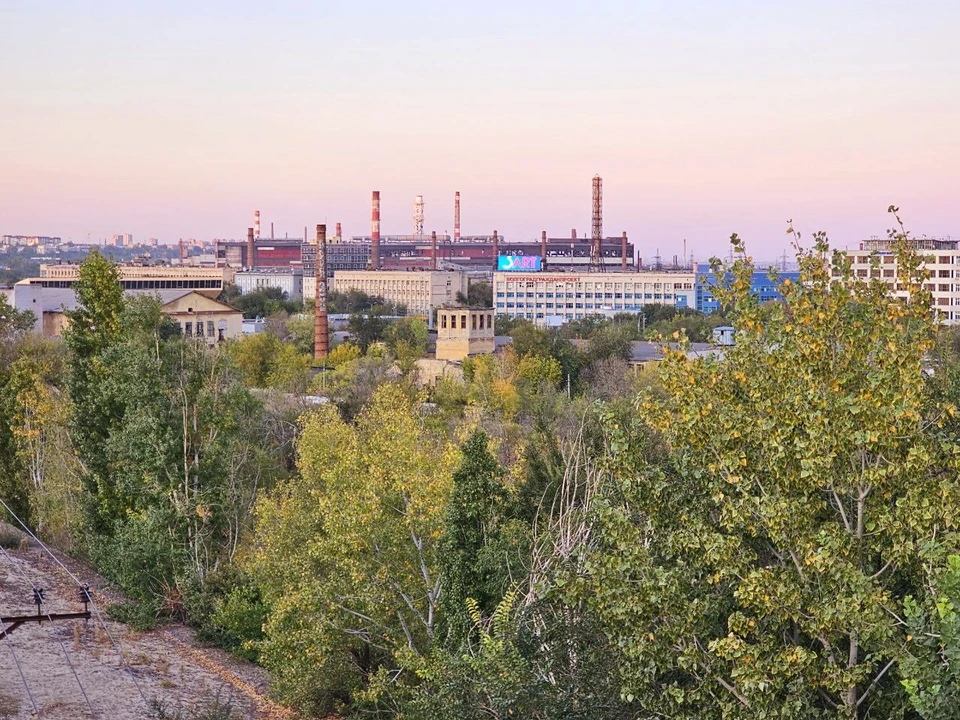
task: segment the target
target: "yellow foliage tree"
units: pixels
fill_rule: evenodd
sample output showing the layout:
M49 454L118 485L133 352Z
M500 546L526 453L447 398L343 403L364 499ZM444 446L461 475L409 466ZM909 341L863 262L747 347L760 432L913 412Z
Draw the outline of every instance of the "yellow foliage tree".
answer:
M383 385L351 426L329 405L305 417L298 445L300 478L260 503L258 510L258 546L249 564L271 606L262 658L275 673L280 694L321 711L332 710L336 695L358 689L364 677L401 650L424 652L433 641L440 581L436 568L436 544L443 532L443 518L460 452L448 439L429 433L421 419L422 398L409 395L400 385Z

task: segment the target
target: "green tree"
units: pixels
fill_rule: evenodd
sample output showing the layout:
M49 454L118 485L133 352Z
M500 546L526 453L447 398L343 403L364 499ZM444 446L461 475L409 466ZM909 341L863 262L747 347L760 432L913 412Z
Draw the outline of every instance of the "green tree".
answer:
M345 341L336 346L328 355L325 363L330 367L336 368L346 363L358 360L362 354L360 348L355 344Z
M429 332L426 324L421 318L405 317L390 323L384 334L384 339L391 351L396 355L398 350L398 343L405 343L410 352L414 353L419 357L426 353Z
M443 589L441 606L454 647L464 641L473 623L467 601L472 599L477 610L485 616L490 616L502 598L505 589L496 564L486 551L494 544L502 518L506 495L502 482L503 470L488 448L489 439L482 430L476 430L463 443L461 463L453 475L453 492L446 510L444 533L439 543L439 565Z
M233 361L239 370L244 381L249 387L262 388L275 388L291 392L305 392L309 377L310 356L300 353L293 345L283 342L274 334L265 332L250 335L232 342L228 347Z
M383 316L382 308L376 308L365 314L355 314L350 316L348 326L351 339L365 353L372 344L383 341L387 330L388 322Z
M548 356L524 355L517 360L517 375L520 380L526 383L533 392L545 388L555 389L560 383L562 379L562 369L560 364L555 358Z
M947 567L938 572L931 572L928 578L932 592L924 597L907 597L904 604L904 617L907 625L906 652L901 662L902 681L914 709L926 720L954 720L960 716L960 556L952 555L947 558Z
M294 313L299 312L303 307L302 302L290 300L284 291L275 287L268 287L232 298L230 304L242 312L245 318L253 319L259 317L267 317L279 312Z
M390 662L397 651L425 653L435 640L441 582L437 551L451 479L459 454L450 441L426 431L421 416L421 397L412 397L398 385L383 385L352 426L343 421L331 405L305 416L298 444L300 478L285 485L258 506L258 541L250 566L271 608L260 656L273 672L280 695L318 712L328 712L360 691L382 664Z
M119 398L105 396L104 390L112 369L101 357L120 337L124 305L117 267L94 248L80 266L74 288L78 306L76 310L66 312L69 324L63 338L68 351L70 410L70 433L82 467L83 483L90 499L88 509L95 520L94 526L101 529L117 509L113 496L113 483L106 460L105 446L111 431L122 417L124 409Z
M476 281L469 284L468 291L466 295L458 291L456 297L457 303L463 306L482 308L489 308L493 307L493 292L491 283L484 281Z
M373 357L369 355L341 363L332 371L324 371L315 377L310 388L313 393L325 396L334 402L347 419L355 418L370 401L380 386L394 379L397 374L389 360L383 357Z
M384 314L393 315L406 315L406 308L403 304L386 302L382 297L369 295L361 290L351 289L343 292L333 291L328 292L328 312L338 314L360 314L367 313L377 308Z
M124 329L102 348L95 360L108 371L98 378L98 402L118 413L101 430L98 484L87 490L87 501L99 511L86 528L84 548L99 569L139 604L123 611L126 618L146 626L161 612L182 612L183 599L203 584L211 571L232 559L249 524L249 513L259 485L272 472L261 442L260 407L240 383L225 351L213 351L169 331L170 325L157 299L137 298L125 303L117 327Z
M286 321L286 329L289 336L285 339L289 342L296 348L299 353L312 356L314 351L315 331L315 320L313 314L306 314L292 317Z
M5 295L0 293L0 340L7 342L12 338L17 335L25 333L33 329L36 322L36 317L34 313L30 311L19 311L9 303Z
M644 403L643 412L665 440L671 453L663 463L651 462L612 426L610 470L616 489L599 510L606 547L591 564L593 602L621 656L624 690L649 713L680 717L900 717L909 707L900 682L907 633L902 621L906 596L923 593L924 564L941 565L958 540L957 444L936 427L956 409L931 400L925 373L936 330L919 261L899 235L898 280L908 299L891 298L884 283L853 278L847 258L830 253L825 236L817 235L813 250L800 253L801 283L782 282L783 303L760 305L750 291L752 267L735 235L732 241L740 259L729 269L732 281L719 291L721 303L732 308L738 343L723 358L688 359L682 351L668 350L661 369L665 398Z
M607 326L596 332L588 341L586 353L586 359L588 364L596 363L607 359L614 358L622 360L629 360L632 355L632 350L629 335L621 330L613 326Z

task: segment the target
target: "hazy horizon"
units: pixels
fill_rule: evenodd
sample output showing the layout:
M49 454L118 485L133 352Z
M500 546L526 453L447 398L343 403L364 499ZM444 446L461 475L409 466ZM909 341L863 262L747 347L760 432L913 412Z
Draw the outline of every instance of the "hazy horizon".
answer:
M754 0L723 9L719 3L597 2L586 7L568 2L486 3L481 7L422 2L386 3L207 3L39 4L8 0L0 12L5 57L0 72L5 111L0 114L0 233L57 235L80 242L128 232L138 241L243 237L256 208L262 212L262 235L302 237L304 226L342 222L345 236L369 234L370 190L381 190L383 234L412 233L413 196L424 195L427 231L453 231L453 193L462 193L462 234L500 233L511 240L589 233L591 177L599 173L604 179L604 234L627 232L643 256L680 254L683 242L700 259L725 251L730 232L740 233L754 257L777 257L788 243L786 220L807 236L822 228L839 247L886 231L888 204L899 204L909 230L938 237L960 232L951 209L960 188L960 146L955 137L960 118L960 61L950 41L960 18L960 6L946 2L812 2L796 7L772 7Z

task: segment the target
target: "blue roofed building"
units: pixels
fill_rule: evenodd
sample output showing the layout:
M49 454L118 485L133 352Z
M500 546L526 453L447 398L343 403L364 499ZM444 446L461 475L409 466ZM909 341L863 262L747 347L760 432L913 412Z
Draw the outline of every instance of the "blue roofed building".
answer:
M751 282L752 292L763 302L783 299L779 287L783 280L788 278L793 282L798 282L801 274L797 271L777 271L777 280L771 280L769 270L755 270ZM720 305L713 295L712 289L718 282L708 263L699 263L697 267L696 298L696 309L706 314L712 313L720 309Z

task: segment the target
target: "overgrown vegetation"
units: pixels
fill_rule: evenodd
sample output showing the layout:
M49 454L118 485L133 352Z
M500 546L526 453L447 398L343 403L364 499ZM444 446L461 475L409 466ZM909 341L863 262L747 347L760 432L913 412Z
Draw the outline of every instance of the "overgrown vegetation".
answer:
M786 718L955 718L960 667L960 417L960 337L931 318L925 271L899 228L898 279L908 298L895 300L879 280L859 279L820 234L798 252L802 282L782 284L783 301L761 305L750 292L752 263L735 235L733 263L715 262L724 319L661 309L547 330L522 321L498 325L514 342L500 353L469 358L460 370L424 385L416 361L427 348L426 326L412 317L389 323L371 306L357 312L354 339L334 349L325 371L312 378L295 317L276 315L268 332L209 352L171 330L155 302L121 298L112 265L93 253L81 272L77 310L63 345L35 340L18 325L5 326L0 368L2 493L48 536L88 556L132 601L114 612L141 627L174 616L192 623L203 637L271 670L276 695L305 715L398 718ZM691 357L683 350L722 321L737 327L737 344L720 356ZM658 369L630 369L630 343L659 330L671 333ZM330 399L315 407L301 401L307 388Z

